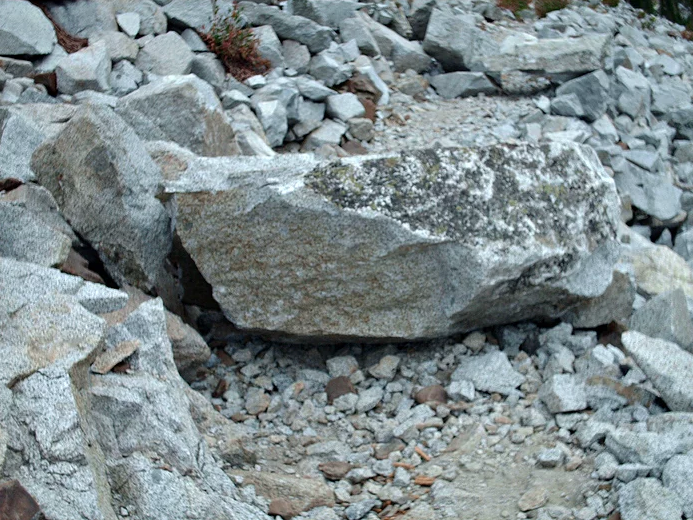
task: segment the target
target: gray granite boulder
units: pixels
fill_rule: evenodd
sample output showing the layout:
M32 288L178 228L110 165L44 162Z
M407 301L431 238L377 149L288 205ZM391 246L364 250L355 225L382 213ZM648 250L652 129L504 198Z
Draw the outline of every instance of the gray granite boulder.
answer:
M677 494L663 486L656 478L639 478L623 486L619 491L619 509L623 520L641 520L645 518L650 518L660 520L680 520L683 514L681 501Z
M366 21L362 17L355 16L353 17L344 19L340 21L339 26L340 35L345 42L352 40L356 41L359 49L363 54L370 56L378 56L381 52L377 42L370 30Z
M681 500L684 514L688 518L693 518L693 453L686 455L677 455L671 458L666 464L662 473L662 482L667 489L676 493Z
M432 60L419 43L408 40L394 31L377 22L364 13L359 12L358 16L366 25L375 39L382 54L393 61L395 70L401 72L411 69L420 73L429 69L432 64Z
M0 0L0 11L2 15L0 19L0 56L49 55L58 41L52 24L38 7L25 0Z
M627 353L631 356L661 394L664 401L672 411L693 412L693 382L689 376L693 368L693 355L671 342L656 338L651 338L635 331L628 331L622 335L622 341Z
M41 184L52 193L67 220L97 251L107 270L116 281L137 286L144 290L151 290L156 287L160 294L165 293L170 277L164 270L164 260L170 251L172 240L169 217L155 196L162 179L160 171L133 130L109 108L98 105L86 105L63 128L59 133L42 144L34 153L32 166Z
M477 72L452 72L431 77L430 82L433 87L440 96L446 99L452 99L458 97L463 97L474 96L480 93L489 94L496 93L498 89L488 78L485 74Z
M354 17L356 11L362 7L358 2L351 0L292 0L288 3L289 7L288 10L294 15L298 15L312 20L321 25L330 27L333 29L338 29L341 22Z
M479 356L463 357L457 369L451 374L451 381L456 382L467 381L473 383L475 389L491 393L495 392L507 395L517 391L516 389L525 381L525 377L513 368L504 352L494 351Z
M35 499L47 520L77 519L114 520L123 514L123 504L133 517L156 520L183 519L201 515L207 518L233 518L245 520L268 520L261 511L240 502L238 490L213 457L192 416L213 413L202 409L176 371L167 331L165 311L160 298L140 304L120 322L107 328L106 321L86 310L74 288L94 285L51 269L0 259L0 288L9 298L0 298L0 316L11 316L0 330L0 347L15 354L0 360L0 421L3 427L2 442L13 449L12 463L3 466L4 477L16 479ZM98 371L99 361L124 344L135 345L126 352L130 369L127 374ZM16 297L26 297L26 280L39 293L17 305Z
M650 337L663 339L677 344L689 352L693 351L693 324L688 309L685 293L680 289L660 294L650 300L636 311L630 319L630 329L641 333Z
M397 339L427 338L540 316L558 316L579 303L601 295L610 284L617 250L614 240L619 217L615 187L591 150L577 145L556 143L543 146L496 146L485 149L423 149L398 155L354 158L319 166L311 156L282 156L282 161L255 158L253 162L225 159L197 161L168 190L176 195L178 231L183 244L215 291L214 295L229 319L241 328L268 331L326 341L348 338Z
M524 89L529 92L550 86L551 82L562 82L588 72L601 69L610 39L609 35L593 35L562 39L534 39L524 35L511 45L506 43L494 50L492 45L487 44L469 58L467 66L474 71L483 71L499 80L503 89L507 91ZM526 85L508 89L516 80Z
M163 10L170 22L178 26L192 28L197 30L210 29L214 16L212 0L173 0L163 6Z
M31 211L26 209L3 201L0 194L0 256L31 262L47 266L61 266L67 258L71 248L72 242L71 238L58 229L52 227Z
M589 121L595 121L605 113L608 106L610 82L608 77L604 71L599 70L585 75L567 82L556 89L556 95L559 96L574 94L579 101L583 110L583 117Z
M167 75L184 75L190 73L194 56L189 47L181 37L176 32L169 32L164 34L157 36L149 41L143 46L138 55L135 64L140 70L162 76Z
M149 141L165 140L174 142L198 154L210 156L233 155L238 152L234 142L234 131L213 88L207 83L194 75L165 77L142 87L120 99L116 111L135 131L143 139Z
M256 26L270 25L282 40L288 39L296 41L306 45L312 53L317 53L327 49L336 37L336 33L332 30L302 16L292 15L276 7L244 1L239 3L244 17L251 26Z
M480 39L489 39L476 27L475 18L472 14L454 11L447 7L436 7L431 13L422 47L426 53L438 60L446 71L452 71L469 70L476 42Z
M108 90L111 70L111 59L106 44L101 40L88 47L62 58L55 69L58 91L65 94L75 94L83 90L90 90L101 92Z

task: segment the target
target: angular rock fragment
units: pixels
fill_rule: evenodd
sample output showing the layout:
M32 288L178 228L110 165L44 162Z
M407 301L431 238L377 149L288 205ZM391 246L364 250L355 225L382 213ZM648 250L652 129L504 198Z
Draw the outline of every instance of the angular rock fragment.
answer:
M182 77L166 77L142 87L120 99L116 111L136 132L143 139L149 141L172 141L200 155L213 156L235 155L238 151L234 141L234 131L212 87L195 75L187 75Z
M683 512L680 498L672 491L662 486L658 479L648 478L639 478L623 486L619 491L619 509L623 520L640 520L647 518L662 520L680 520Z
M525 381L525 377L514 370L505 353L496 351L482 355L464 358L451 377L451 381L469 381L473 383L475 389L490 393L497 392L506 395L511 393Z
M579 411L587 408L586 394L584 384L577 380L576 376L568 374L558 374L553 376L543 384L539 392L539 397L546 405L552 414Z
M0 56L48 55L58 41L52 24L38 7L27 1L21 0L1 0L0 5L0 11L2 15L0 19Z
M458 97L464 97L473 96L480 93L488 94L492 94L496 92L497 88L488 78L485 74L477 72L450 72L452 73L442 74L431 78L431 84L440 96L446 99L452 99Z
M693 455L677 455L671 458L666 464L662 473L662 482L666 488L676 493L682 502L684 515L689 518L693 517Z
M194 56L191 50L182 38L176 32L170 32L158 36L148 41L140 51L136 60L136 65L140 70L162 76L169 75L184 75L190 73Z
M67 220L98 252L110 274L121 284L129 283L145 290L158 287L161 294L166 292L170 277L164 270L164 261L171 247L172 240L168 217L161 203L155 198L161 179L161 173L132 129L107 107L88 104L58 134L44 143L34 154L32 166L43 186L50 190Z
M689 352L693 351L693 324L688 310L685 293L680 289L661 294L653 298L635 312L630 321L630 329L641 333L649 337L658 338L675 343Z
M689 375L693 369L693 354L685 351L675 344L661 339L651 338L636 331L628 331L622 335L622 341L625 348L661 394L663 399L672 411L693 412L693 382Z
M558 316L576 304L601 295L611 282L619 210L614 186L592 151L573 144L556 143L539 147L501 145L481 150L459 149L434 149L406 152L400 155L353 158L313 168L305 157L285 157L282 165L257 158L252 165L230 159L197 161L167 190L176 194L178 230L183 244L215 291L214 295L229 319L240 327L329 341L341 338L382 338L405 339L433 337L545 315ZM223 180L209 174L221 168Z
M328 48L335 39L336 35L331 29L302 16L291 15L276 7L245 1L239 3L244 16L252 26L271 25L278 37L283 40L287 39L297 41L307 46L312 53L318 53Z
M425 71L431 66L432 62L430 56L426 54L419 43L410 41L388 28L371 19L367 14L359 12L358 16L366 25L372 34L382 54L392 60L396 71L402 72L408 69L412 69L420 73Z
M71 248L72 242L71 238L58 229L53 228L40 218L40 216L24 208L4 203L0 196L0 256L13 258L17 260L35 263L50 267L59 267L66 261Z
M99 92L108 91L111 68L111 59L106 44L102 41L98 41L91 45L60 60L56 68L57 87L60 92L66 94L75 94L84 90L91 90Z

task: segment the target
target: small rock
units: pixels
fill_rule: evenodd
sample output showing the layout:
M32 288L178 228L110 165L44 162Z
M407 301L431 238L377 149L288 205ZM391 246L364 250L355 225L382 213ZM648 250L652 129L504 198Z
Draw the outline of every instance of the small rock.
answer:
M345 477L353 467L352 465L346 462L334 461L326 462L319 464L318 468L328 480L337 481L344 479Z
M369 373L374 377L379 379L392 380L395 376L401 360L399 357L392 355L386 355L375 365L369 368Z
M383 389L378 387L372 387L360 393L356 408L357 408L358 413L364 413L374 408L379 404L383 397L384 393Z
M269 407L271 399L261 388L252 387L248 389L246 394L245 407L248 413L252 415L257 415L265 411Z
M354 394L357 392L348 376L338 376L330 380L325 387L325 391L327 394L328 403L332 404L338 398L347 394Z
M367 513L373 509L378 503L378 501L374 499L366 499L351 505L344 511L348 520L359 520L365 517Z
M520 511L525 512L537 509L545 504L548 500L548 494L546 489L542 487L535 487L524 493L518 502L518 507Z
M548 448L544 449L538 454L537 459L538 464L542 467L553 468L560 466L563 462L565 458L565 453L559 448Z
M463 380L461 381L454 381L450 383L447 388L447 392L450 397L454 400L458 401L462 399L469 401L473 401L475 396L475 390L474 385L471 381Z
M350 376L359 369L358 361L352 356L338 356L327 360L326 363L328 371L331 377L336 378L340 376L344 376L348 377Z
M493 351L481 356L472 356L463 358L459 366L451 376L451 381L471 381L476 389L487 392L495 392L507 395L511 393L525 381L525 377L513 369L505 353L497 351Z
M416 393L415 398L416 402L420 404L429 403L446 403L448 398L447 393L444 387L440 385L431 385L420 390Z
M573 376L569 374L556 374L543 384L539 392L539 397L553 414L575 411L579 411L587 408L587 402L584 384L580 382Z
M127 12L125 13L121 13L116 15L116 19L119 26L123 32L132 38L135 38L139 32L140 28L141 19L139 14L135 12Z

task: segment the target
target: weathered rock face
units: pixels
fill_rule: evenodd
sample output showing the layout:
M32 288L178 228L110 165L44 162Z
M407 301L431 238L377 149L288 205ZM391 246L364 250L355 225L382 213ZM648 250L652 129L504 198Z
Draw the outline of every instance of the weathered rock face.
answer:
M154 197L161 181L161 173L132 129L108 108L94 105L84 108L55 136L44 143L34 154L32 165L42 185L51 191L63 213L74 229L87 239L98 252L110 274L120 283L128 282L145 290L155 287L163 288L167 283L167 276L163 271L164 260L170 249L172 240L168 217L163 207Z
M0 5L0 10L3 14L0 18L0 55L6 56L21 55L45 55L51 52L57 40L53 26L40 9L27 1L17 1L1 0Z
M388 157L355 158L316 167L309 157L286 158L283 163L256 160L252 165L229 158L197 160L169 190L176 193L178 232L185 247L214 289L214 295L229 319L240 327L328 341L340 338L403 339L435 337L485 326L540 316L558 316L576 304L601 295L610 283L617 249L614 240L618 219L615 187L590 150L577 145L556 143L543 146L497 146L486 149L426 149Z
M16 479L34 498L47 520L77 519L81 518L115 520L119 515L156 520L196 518L260 520L268 518L256 509L238 502L238 491L214 460L190 412L200 406L188 397L190 391L176 371L167 332L166 315L160 299L147 301L130 310L125 318L112 326L92 312L111 312L125 305L127 294L83 281L52 269L0 258L0 347L5 354L0 363L0 457L4 477ZM130 373L97 372L95 361L127 342L136 346L126 354Z
M121 99L117 108L117 113L132 126L141 138L150 141L161 140L172 141L198 154L214 156L221 155L234 155L238 152L234 142L234 131L228 118L224 113L220 102L216 96L212 87L193 74L182 77L166 77L143 87Z

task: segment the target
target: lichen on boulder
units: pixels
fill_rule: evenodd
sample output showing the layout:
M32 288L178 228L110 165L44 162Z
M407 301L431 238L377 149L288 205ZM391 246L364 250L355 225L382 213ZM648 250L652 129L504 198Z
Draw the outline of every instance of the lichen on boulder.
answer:
M175 194L177 229L183 244L214 291L214 296L229 319L241 328L324 342L343 340L406 340L439 337L480 327L533 318L559 316L574 306L603 294L611 281L616 256L617 196L613 180L605 173L593 151L576 144L554 143L545 145L508 144L482 148L433 148L392 155L357 157L319 164L299 156L265 172L261 157L251 167L235 158L208 158L189 163L188 170L167 189Z

